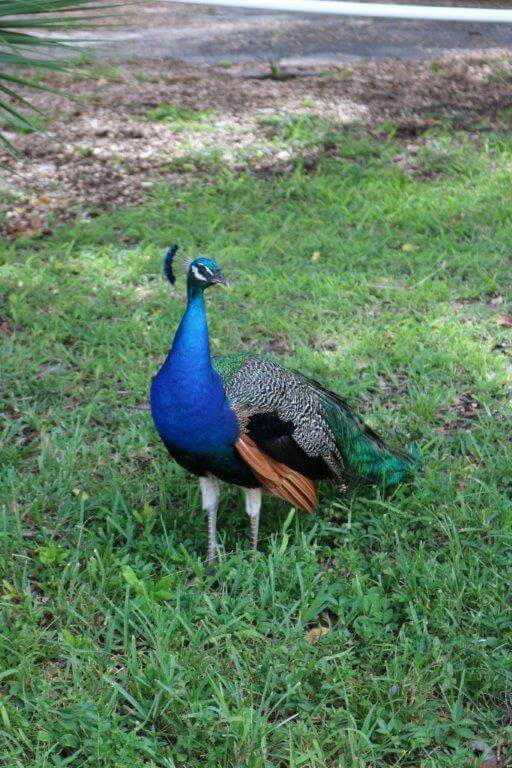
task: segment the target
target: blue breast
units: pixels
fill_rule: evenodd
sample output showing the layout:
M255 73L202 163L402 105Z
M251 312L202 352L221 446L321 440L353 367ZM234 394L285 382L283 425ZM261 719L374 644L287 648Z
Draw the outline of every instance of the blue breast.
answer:
M226 451L234 445L239 433L238 422L225 396L222 381L216 372L212 370L209 376L194 376L194 372L181 369L177 366L164 365L152 382L150 397L152 415L157 430L163 440L178 449L200 455L204 455Z
M172 347L162 367L152 382L150 397L152 415L158 433L179 461L180 451L197 457L215 454L233 454L233 446L239 434L238 422L225 395L223 382L211 364L209 340L203 294L189 286L187 307L173 341Z

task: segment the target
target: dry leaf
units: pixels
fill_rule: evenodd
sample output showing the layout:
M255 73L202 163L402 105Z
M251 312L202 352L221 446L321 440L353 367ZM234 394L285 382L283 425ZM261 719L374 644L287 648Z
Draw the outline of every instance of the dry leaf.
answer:
M471 747L476 754L481 754L483 759L483 763L480 763L480 768L506 768L506 764L503 760L489 744L483 740L477 739L471 743Z
M487 756L481 764L480 768L506 768L506 763L502 762L500 758L497 757L495 753L490 754L492 755Z
M402 251L407 252L412 252L414 248L414 246L410 243L404 243L402 246Z
M312 644L316 643L318 639L325 635L330 631L330 627L320 626L316 626L318 627L313 627L307 631L305 635L305 639L307 642Z
M498 319L498 324L500 327L507 328L512 328L512 315L510 314L504 314L506 315L501 315Z
M311 256L309 260L313 263L317 262L321 258L321 254L320 251L314 251Z
M4 335L6 336L11 335L14 331L14 326L10 321L6 320L0 322L0 335Z

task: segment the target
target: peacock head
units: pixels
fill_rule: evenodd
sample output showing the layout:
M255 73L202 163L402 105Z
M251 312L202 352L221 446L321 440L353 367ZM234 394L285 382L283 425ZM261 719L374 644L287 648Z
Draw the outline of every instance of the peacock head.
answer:
M203 290L211 285L218 284L227 285L227 281L222 273L218 264L214 261L208 258L200 257L191 262L188 269L187 280L187 286L194 288L196 290Z
M195 292L202 291L211 285L220 284L227 285L227 281L223 275L219 266L215 261L205 257L200 257L195 259L189 264L187 274L187 288ZM167 278L172 285L175 281L175 277L173 269L173 259L177 250L177 246L172 246L168 251L164 260L164 271Z

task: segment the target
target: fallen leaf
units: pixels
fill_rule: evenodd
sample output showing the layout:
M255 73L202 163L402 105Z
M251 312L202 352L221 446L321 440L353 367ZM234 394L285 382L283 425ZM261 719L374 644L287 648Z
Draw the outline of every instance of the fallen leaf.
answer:
M481 764L480 768L506 768L506 764L504 763L493 753L493 755L487 756Z
M402 251L405 252L411 252L414 250L414 246L410 243L404 243L402 246Z
M471 743L471 745L473 752L482 756L483 760L480 764L480 768L506 768L506 765L491 746L483 740L477 739Z
M314 251L311 256L310 259L310 260L312 263L316 263L321 258L321 254L320 251Z
M313 627L307 631L305 635L305 639L307 642L312 644L316 643L318 639L325 635L330 631L330 627L320 626L316 626L318 627Z
M498 324L500 327L507 328L512 328L512 314L504 314L506 315L501 315L498 319Z
M4 335L6 336L11 335L14 331L14 326L10 321L6 320L0 322L0 335Z

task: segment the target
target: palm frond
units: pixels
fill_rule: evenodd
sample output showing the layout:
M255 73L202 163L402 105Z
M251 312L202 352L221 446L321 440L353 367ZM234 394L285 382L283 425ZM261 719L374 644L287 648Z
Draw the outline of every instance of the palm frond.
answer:
M71 65L63 55L55 56L58 51L74 51L74 45L64 37L55 37L54 32L102 26L110 17L107 11L111 8L119 7L118 3L106 6L87 0L0 0L0 123L30 130L39 130L39 126L32 117L40 111L26 97L21 95L19 89L30 89L58 93L57 89L48 86L29 74L21 77L16 72L20 70L67 71ZM10 152L14 152L14 146L0 129L0 141Z

